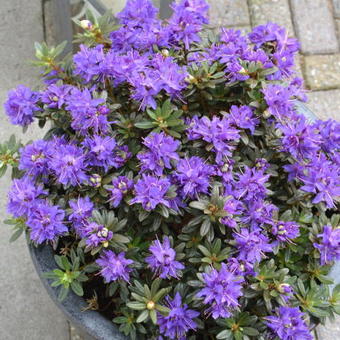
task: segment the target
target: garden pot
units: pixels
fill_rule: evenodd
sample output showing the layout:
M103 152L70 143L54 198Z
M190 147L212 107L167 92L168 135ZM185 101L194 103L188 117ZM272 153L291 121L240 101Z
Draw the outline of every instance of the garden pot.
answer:
M57 268L54 258L54 251L50 245L41 245L37 247L29 244L29 250L36 270L47 291L51 298L72 324L92 339L101 340L127 340L127 338L121 333L113 322L102 315L99 312L90 310L82 311L87 305L84 299L78 296L70 290L70 291L67 297L63 302L59 302L57 298L58 294L58 288L52 287L43 275L44 272L48 272ZM315 121L316 117L302 102L296 102L296 106L298 111L311 121ZM330 276L333 278L336 284L340 284L340 262L337 262L332 269Z
M99 312L90 310L82 311L87 305L84 299L78 296L70 290L70 291L67 297L63 302L59 302L57 298L58 294L58 288L49 286L50 284L47 279L43 277L43 272L48 272L57 268L54 258L54 253L53 248L49 245L42 245L38 247L29 244L29 249L34 266L44 286L52 300L65 315L68 320L77 328L92 339L101 340L127 340L127 338L121 333L113 322L102 315Z

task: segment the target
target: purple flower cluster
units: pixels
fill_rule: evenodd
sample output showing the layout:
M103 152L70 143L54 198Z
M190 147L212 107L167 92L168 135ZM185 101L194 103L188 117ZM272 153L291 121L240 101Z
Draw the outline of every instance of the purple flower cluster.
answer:
M160 329L160 333L171 339L186 340L186 333L191 330L195 330L197 326L196 322L193 319L199 316L199 312L192 310L188 308L187 304L182 304L182 299L181 294L177 293L172 301L168 295L166 298L167 305L170 310L169 314L166 316L159 314L157 321Z
M214 167L204 162L204 160L199 157L194 156L186 159L182 159L178 161L176 171L174 175L175 178L181 188L183 196L193 198L197 197L199 193L207 193L210 183L210 179L215 173Z
M329 225L324 226L322 234L319 234L318 237L321 238L321 241L317 243L313 243L314 247L318 249L320 253L320 259L321 265L325 265L330 263L331 261L340 259L340 229L338 228L334 229Z
M211 121L208 117L204 116L202 118L194 117L190 123L189 121L189 127L187 131L189 140L194 140L201 139L213 145L213 150L216 154L216 162L220 165L224 157L230 157L235 147L235 142L237 143L239 139L239 130L233 126L235 121L232 114L229 116L224 116L223 118L219 118L216 116L214 116ZM234 106L233 111L235 113L237 109ZM243 111L245 109L239 109Z
M102 252L101 256L95 261L101 268L100 274L103 276L104 280L108 283L113 281L120 280L129 281L129 273L133 270L129 267L134 261L125 258L125 253L123 252L116 254L112 250L107 250Z
M171 160L179 160L179 157L176 151L180 144L180 142L175 140L170 136L167 136L163 133L152 133L145 138L143 143L148 149L148 151L139 153L137 157L141 163L141 171L149 171L159 176L163 175L163 168L171 169Z
M175 260L176 256L175 250L171 247L169 238L165 237L163 243L158 240L154 241L151 245L149 249L151 253L145 260L148 264L154 273L158 275L163 279L173 277L178 278L181 270L185 268L181 263Z
M273 333L283 340L312 340L313 338L303 318L303 313L301 313L298 307L289 307L281 306L276 310L277 316L270 316L266 317L266 323L269 328L273 331Z
M112 192L111 193L109 201L110 201L113 207L118 207L121 202L123 198L127 193L127 192L133 188L133 181L125 176L120 176L112 180L112 184L113 188L109 188L108 191Z
M165 197L167 192L171 185L169 180L165 178L159 178L149 175L143 175L141 179L138 180L134 187L135 192L136 196L130 201L130 204L141 203L144 210L150 211L154 209L157 205L162 204L170 208L170 203Z
M19 85L16 89L11 90L8 94L8 98L4 105L5 111L9 118L12 124L17 125L26 126L33 122L34 117L35 113L41 111L41 109L38 105L39 98L39 94L30 90L30 89L23 85Z
M197 297L204 297L204 303L210 306L207 311L215 319L220 317L227 318L231 316L233 312L239 305L238 298L242 296L242 287L243 279L236 276L233 272L229 271L226 264L223 262L221 268L218 272L215 268L209 273L204 273L203 275L205 287L197 293Z

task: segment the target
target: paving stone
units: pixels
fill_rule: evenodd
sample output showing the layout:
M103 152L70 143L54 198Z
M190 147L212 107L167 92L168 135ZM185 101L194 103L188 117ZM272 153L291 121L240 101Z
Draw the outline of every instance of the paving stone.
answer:
M312 54L333 53L338 51L338 42L336 34L335 24L329 0L291 0L292 11L293 19L297 35L301 43L301 49L303 53Z
M210 7L209 13L210 17L210 23L215 26L245 26L250 24L249 13L248 11L247 0L208 0Z
M317 116L323 119L327 119L332 118L336 120L340 121L340 88L335 90L321 91L317 91L309 93L308 98L309 96L309 101L307 105ZM335 338L331 339L335 340ZM340 333L339 338L340 340Z
M340 54L335 54L333 55L316 55L306 56L304 60L306 83L309 88L313 90L327 89L336 88L340 87Z
M334 12L336 18L340 18L340 0L333 0Z
M12 231L10 227L1 223L6 217L6 209L7 193L10 183L10 173L0 180L0 206L1 224L0 247L0 300L0 338L4 340L69 340L69 334L66 319L53 303L48 296L33 267L24 237L12 244L8 242ZM0 12L0 44L5 47L0 50L1 63L0 68L1 79L0 86L0 140L4 141L13 133L20 135L21 129L10 125L3 112L2 104L7 96L7 91L20 83L30 86L34 86L38 70L34 70L28 60L33 59L34 53L33 42L43 40L42 15L42 7L41 0L24 1L20 0L1 1ZM37 129L33 127L26 136L25 140L39 137Z
M339 339L340 333L340 317L338 316L337 315L334 322L327 321L325 326L318 326L317 331L318 339L323 340L332 340Z
M294 36L294 31L291 16L288 0L249 0L251 19L253 26L264 24L268 22L274 22L280 25L285 27L288 31L290 36Z

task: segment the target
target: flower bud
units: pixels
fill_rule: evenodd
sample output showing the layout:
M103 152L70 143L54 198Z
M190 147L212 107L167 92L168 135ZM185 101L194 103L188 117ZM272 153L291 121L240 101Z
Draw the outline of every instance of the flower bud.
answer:
M90 30L90 32L93 28L93 24L88 20L81 20L80 22L80 26L85 30Z

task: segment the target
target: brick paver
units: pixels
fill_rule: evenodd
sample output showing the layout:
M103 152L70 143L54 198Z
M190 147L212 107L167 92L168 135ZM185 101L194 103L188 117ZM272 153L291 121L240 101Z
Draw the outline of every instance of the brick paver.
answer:
M303 53L315 54L318 53L333 53L338 51L338 42L336 34L334 18L331 9L330 2L327 0L291 0L291 4L293 12L293 19L297 35L301 43L301 49Z
M212 25L217 26L245 26L250 24L249 11L248 12L247 0L208 0L210 7L210 21Z
M340 88L340 54L334 54L332 55L316 55L306 56L304 59L305 74L306 78L306 83L309 88L314 90Z
M334 12L336 18L340 18L340 0L333 0Z
M290 11L289 4L288 0L249 0L251 18L253 26L267 23L269 21L277 23L285 27L288 31L290 36L294 36L294 31Z
M322 119L327 119L331 118L340 121L340 89L334 89L336 90L321 91L317 91L309 93L309 100L307 106L311 108L316 115ZM340 339L340 332L337 339ZM329 340L336 340L334 338Z

